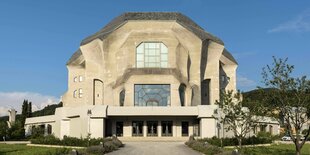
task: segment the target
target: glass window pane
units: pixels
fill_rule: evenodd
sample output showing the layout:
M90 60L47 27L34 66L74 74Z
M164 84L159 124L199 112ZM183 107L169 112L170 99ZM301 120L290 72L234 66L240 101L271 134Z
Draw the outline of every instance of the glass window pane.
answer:
M160 68L161 67L165 68L168 67L168 63L166 62L161 62Z
M146 43L148 44L148 48L155 48L156 43Z
M137 49L137 53L143 54L144 52L144 43L142 43L137 47L136 51Z
M168 55L168 50L166 46L162 43L156 42L149 42L147 43L141 43L137 48L136 59L137 63L137 67L154 67L158 68L163 67L167 67ZM143 62L145 63L140 63Z
M162 85L158 84L154 85L149 85L137 84L139 85L135 85L135 94L135 106L170 106L170 85Z
M167 54L161 54L161 61L168 61L168 57Z
M168 53L168 50L166 46L162 43L161 44L161 53Z
M137 62L137 67L140 68L144 67L144 62Z
M142 54L137 54L137 61L144 61L144 55Z

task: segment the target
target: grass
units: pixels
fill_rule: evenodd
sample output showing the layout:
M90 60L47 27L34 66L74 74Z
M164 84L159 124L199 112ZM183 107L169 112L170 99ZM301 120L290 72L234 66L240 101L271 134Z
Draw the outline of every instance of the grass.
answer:
M28 146L24 144L0 144L0 155L34 155L32 154L39 155L53 155L68 154L68 152L72 149L60 148L56 148L40 147Z
M267 146L254 147L248 148L244 148L243 152L247 155L295 155L295 145L293 144L281 144L277 145L273 144L275 145ZM310 144L305 144L302 149L301 155L310 155Z

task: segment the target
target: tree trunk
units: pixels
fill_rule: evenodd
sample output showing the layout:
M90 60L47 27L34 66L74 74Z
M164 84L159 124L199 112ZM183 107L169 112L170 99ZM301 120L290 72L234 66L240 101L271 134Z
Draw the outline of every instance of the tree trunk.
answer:
M242 138L238 138L239 149L241 150L242 148Z
M301 147L298 143L298 141L295 145L296 151L296 155L301 155Z

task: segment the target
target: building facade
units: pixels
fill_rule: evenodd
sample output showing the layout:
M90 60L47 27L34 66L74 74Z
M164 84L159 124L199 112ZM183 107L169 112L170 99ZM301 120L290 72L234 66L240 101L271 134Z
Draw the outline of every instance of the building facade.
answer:
M89 134L93 137L117 136L122 137L186 137L190 135L201 137L212 137L218 135L217 122L213 117L214 111L217 107L214 102L219 99L221 89L236 90L236 76L237 62L229 52L225 49L224 44L220 39L205 31L193 21L180 13L168 12L134 12L123 14L113 20L102 29L93 35L83 40L79 48L72 56L67 63L68 73L68 90L62 97L63 107L56 109L55 115L30 118L27 118L25 128L29 134L33 125L40 125L45 128L47 134L53 134L61 139L64 135L75 137L85 137Z

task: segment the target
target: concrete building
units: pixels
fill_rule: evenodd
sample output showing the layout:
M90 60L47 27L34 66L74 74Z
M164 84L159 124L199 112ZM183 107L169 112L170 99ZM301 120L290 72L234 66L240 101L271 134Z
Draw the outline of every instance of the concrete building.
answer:
M67 62L68 74L68 90L63 97L63 107L56 109L55 115L31 118L27 118L25 129L30 134L32 125L40 125L45 128L47 134L53 134L58 137L68 136L77 137L86 137L88 133L93 137L102 137L114 135L122 137L186 137L190 135L195 135L201 137L210 137L217 136L217 122L212 115L217 107L214 103L219 97L221 89L236 90L236 76L237 62L229 52L225 49L224 44L220 39L207 32L193 21L180 13L168 12L150 12L144 13L135 12L131 13L125 13L117 17L99 31L83 40L79 48Z

